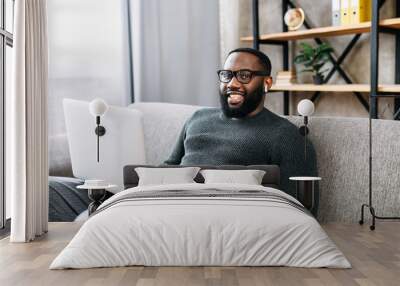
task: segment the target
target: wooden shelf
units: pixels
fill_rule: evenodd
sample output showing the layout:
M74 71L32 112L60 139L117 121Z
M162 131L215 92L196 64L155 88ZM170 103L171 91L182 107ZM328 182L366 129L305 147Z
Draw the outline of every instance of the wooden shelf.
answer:
M290 85L273 85L270 90L273 91L310 91L333 92L366 92L366 93L370 92L370 84L325 84L321 85L307 84L292 84ZM384 84L378 86L378 91L388 93L396 93L400 92L400 85L388 85Z
M354 24L342 26L337 26L323 27L311 29L268 34L264 35L260 35L260 40L279 41L285 41L302 39L315 38L319 38L344 35L365 33L369 33L371 26L371 22L365 22L358 24ZM391 18L391 19L380 20L380 26L387 28L400 29L400 18ZM253 37L242 37L241 40L244 41L253 41Z

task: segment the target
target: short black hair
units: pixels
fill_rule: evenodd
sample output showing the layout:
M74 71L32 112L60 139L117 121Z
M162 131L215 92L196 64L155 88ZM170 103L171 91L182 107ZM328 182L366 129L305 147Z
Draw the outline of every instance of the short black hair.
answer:
M241 53L239 52L245 53L249 53L254 55L258 58L260 63L268 74L268 77L271 73L271 63L269 58L267 55L260 51L252 48L238 48L233 50L228 53L228 56L232 54L233 53Z

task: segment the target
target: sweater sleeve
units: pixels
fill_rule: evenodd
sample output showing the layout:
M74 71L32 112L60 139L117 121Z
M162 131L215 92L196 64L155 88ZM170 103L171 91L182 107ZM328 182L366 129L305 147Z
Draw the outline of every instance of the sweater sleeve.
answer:
M186 137L186 130L187 122L186 122L181 131L173 149L172 152L168 158L168 159L164 161L164 164L169 165L179 165L181 162L181 160L185 154L184 142Z

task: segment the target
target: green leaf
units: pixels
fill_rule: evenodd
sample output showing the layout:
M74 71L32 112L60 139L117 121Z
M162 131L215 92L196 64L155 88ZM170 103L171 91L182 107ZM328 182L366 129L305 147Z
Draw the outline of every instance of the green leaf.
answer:
M324 63L318 63L317 66L318 70L319 70L326 64Z
M300 44L300 45L303 50L306 49L313 49L311 45L307 43L303 42L301 43Z
M315 70L311 69L304 69L300 71L300 73L305 72L312 72Z
M300 44L301 48L300 53L305 54L303 55L307 58L312 58L314 54L314 48L310 45L307 43L302 43Z
M299 64L305 62L306 60L305 56L301 54L299 55L294 58L294 62Z
M318 72L322 74L323 74L329 70L328 68L326 69L325 69L321 71Z

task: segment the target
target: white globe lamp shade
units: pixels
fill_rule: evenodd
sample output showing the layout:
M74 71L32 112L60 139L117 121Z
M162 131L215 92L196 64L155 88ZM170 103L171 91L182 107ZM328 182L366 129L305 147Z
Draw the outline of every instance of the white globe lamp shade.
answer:
M101 116L105 114L108 109L108 105L107 104L103 99L97 98L93 100L92 100L89 105L89 110L92 115L96 117L97 116Z
M311 116L314 112L315 109L314 104L311 100L307 99L304 99L300 101L297 106L298 113L303 116Z

